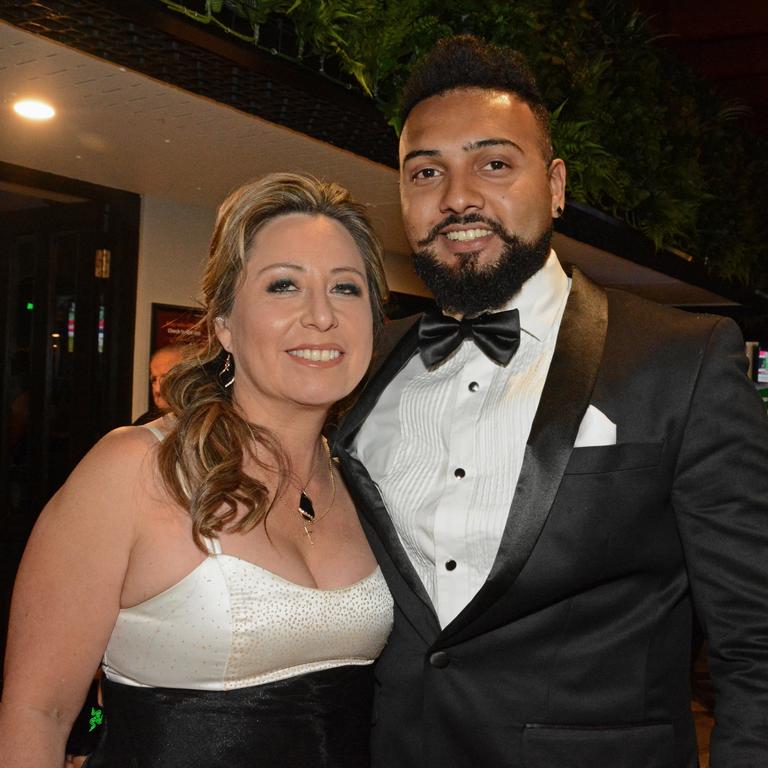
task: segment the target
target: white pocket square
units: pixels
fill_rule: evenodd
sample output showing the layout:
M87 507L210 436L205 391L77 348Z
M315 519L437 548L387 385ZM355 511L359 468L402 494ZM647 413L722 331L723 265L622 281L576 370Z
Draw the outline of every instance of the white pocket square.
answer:
M574 446L574 448L615 445L617 432L615 424L593 405L589 405L580 425Z

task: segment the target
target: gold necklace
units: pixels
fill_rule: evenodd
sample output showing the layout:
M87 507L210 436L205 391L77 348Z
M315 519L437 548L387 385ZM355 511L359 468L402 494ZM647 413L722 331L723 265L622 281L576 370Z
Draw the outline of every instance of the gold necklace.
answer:
M303 521L303 530L308 539L310 544L314 544L312 537L312 529L313 525L323 519L329 512L335 501L336 491L335 478L333 470L332 459L327 439L321 435L321 440L326 452L328 460L328 468L331 484L332 492L331 499L326 509L318 516L315 511L312 500L306 490L314 475L314 468L304 486L300 490L300 494L298 506L298 511Z

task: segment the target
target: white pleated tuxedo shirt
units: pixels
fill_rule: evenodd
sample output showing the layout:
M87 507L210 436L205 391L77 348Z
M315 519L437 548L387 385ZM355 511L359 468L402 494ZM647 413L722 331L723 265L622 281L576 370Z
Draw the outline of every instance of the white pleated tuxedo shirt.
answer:
M401 541L433 603L442 627L451 622L472 599L488 576L496 556L523 461L524 450L553 354L557 335L571 284L552 250L543 268L527 281L505 309L519 309L522 337L517 353L505 368L492 361L468 339L443 363L427 371L417 353L388 386L356 437L354 450L378 487Z

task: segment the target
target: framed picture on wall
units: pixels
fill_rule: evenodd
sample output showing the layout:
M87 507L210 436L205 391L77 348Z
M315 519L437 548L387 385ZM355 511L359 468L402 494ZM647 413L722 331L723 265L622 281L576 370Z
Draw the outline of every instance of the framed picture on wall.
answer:
M202 310L192 307L175 305L152 303L151 308L151 321L150 356L157 350L170 345L187 343L200 340L202 334L194 327L203 316Z
M159 350L169 346L181 345L200 340L202 334L195 326L203 316L202 310L194 307L164 304L152 303L151 308L150 339L150 358ZM154 408L152 390L152 381L151 376L148 382L148 402L151 410L145 416L152 419L156 414L148 415Z

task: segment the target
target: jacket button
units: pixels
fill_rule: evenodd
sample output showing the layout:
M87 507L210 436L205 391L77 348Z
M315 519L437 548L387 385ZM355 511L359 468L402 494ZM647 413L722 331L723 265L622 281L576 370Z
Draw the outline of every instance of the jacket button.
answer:
M433 667L442 669L448 666L450 661L447 653L443 651L438 651L431 654L429 658L429 662Z

